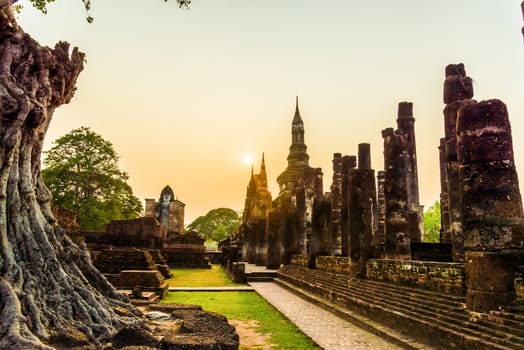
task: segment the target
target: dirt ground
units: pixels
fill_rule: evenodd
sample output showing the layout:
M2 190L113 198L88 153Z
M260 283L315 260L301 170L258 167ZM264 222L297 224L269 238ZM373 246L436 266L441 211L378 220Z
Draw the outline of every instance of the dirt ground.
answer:
M271 335L270 333L265 333L263 334L256 331L259 326L259 322L255 320L243 321L233 319L228 322L235 327L236 331L239 336L240 344L240 349L251 349L270 350L274 344L271 344L269 339Z

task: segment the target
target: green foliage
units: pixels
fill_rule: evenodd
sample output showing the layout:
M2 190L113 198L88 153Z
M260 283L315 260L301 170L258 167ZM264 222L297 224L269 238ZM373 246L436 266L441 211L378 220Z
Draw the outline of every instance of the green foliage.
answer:
M436 243L440 241L441 217L440 202L436 201L433 205L428 208L424 213L424 242L431 243Z
M46 15L47 12L47 4L54 2L56 0L29 0L32 6L39 10ZM89 23L92 23L94 19L89 13L91 6L91 0L82 0L87 15L85 20ZM179 7L182 8L188 8L191 3L191 0L176 0ZM21 9L21 5L15 5L15 9L18 13ZM165 0L166 3L169 0Z
M204 237L206 241L209 240L219 242L233 236L236 232L240 224L240 217L234 210L227 208L218 208L210 211L205 215L199 217L186 227L187 229L196 231Z
M76 212L79 225L84 230L102 230L104 225L113 220L136 218L140 215L142 208L140 201L134 196L131 188L127 183L129 176L118 168L118 156L111 143L86 127L81 127L57 139L44 160L45 169L41 172L45 183L53 195L53 202L65 208L70 209Z

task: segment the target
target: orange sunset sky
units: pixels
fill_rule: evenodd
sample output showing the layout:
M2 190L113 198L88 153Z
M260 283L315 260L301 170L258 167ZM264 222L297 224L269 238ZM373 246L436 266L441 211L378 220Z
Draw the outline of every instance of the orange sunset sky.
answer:
M66 40L87 54L87 64L79 79L77 93L71 103L57 111L48 133L46 147L51 147L53 140L80 126L88 126L111 142L120 156L120 167L130 175L130 184L139 199L158 198L163 187L168 183L186 206L186 223L214 208L223 207L242 210L251 167L243 161L246 156L253 156L255 171L260 167L261 153L265 152L270 188L274 198L278 193L276 178L284 169L291 139L290 128L297 94L305 126L310 165L323 168L325 192L331 183L332 153L356 154L358 143L371 143L373 168L383 169L381 129L395 127L398 101L412 101L414 106L421 202L427 206L439 199L438 143L443 134L442 97L444 70L446 64L464 62L467 73L473 78L476 100L499 98L507 104L512 124L516 162L520 177L524 176L524 47L521 33L522 19L519 0L444 0L438 1L416 0L322 0L194 0L190 10L179 10L174 1L148 0L92 0L94 24L88 25L81 0L60 0L49 6L49 15L43 15L27 6L19 16L21 26L43 44L51 46L59 40Z

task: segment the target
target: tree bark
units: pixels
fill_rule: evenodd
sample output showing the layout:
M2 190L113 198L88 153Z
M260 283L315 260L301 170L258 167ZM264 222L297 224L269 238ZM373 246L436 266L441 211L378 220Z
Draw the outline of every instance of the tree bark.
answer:
M76 246L60 227L56 226L50 207L51 197L42 180L40 166L43 141L54 111L57 107L70 101L75 91L76 80L83 67L84 55L75 48L69 54L69 44L64 42L57 43L55 48L42 47L19 27L11 15L8 7L13 1L0 1L0 273L0 349L51 349L49 345L68 334L75 334L88 343L99 344L110 338L118 328L137 322L136 310L131 307L125 295L119 293L92 265L85 247ZM120 311L122 307L132 311L126 316Z

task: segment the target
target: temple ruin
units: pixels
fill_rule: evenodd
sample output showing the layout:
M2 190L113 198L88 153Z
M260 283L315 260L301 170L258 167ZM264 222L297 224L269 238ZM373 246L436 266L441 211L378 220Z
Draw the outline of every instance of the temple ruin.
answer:
M271 203L264 160L259 175L252 174L248 188L242 225L226 256L227 267L234 268L237 278L242 272L242 261L279 269L275 282L302 295L364 314L396 329L402 329L417 338L443 347L450 346L466 349L524 349L524 334L521 330L523 309L524 221L521 196L514 162L511 130L506 106L499 100L473 101L473 84L462 63L445 67L443 98L444 134L436 148L439 152L440 172L441 231L439 243L423 243L423 209L419 201L417 161L413 108L411 101L398 103L397 128L383 129L384 169L376 172L371 166L370 144L358 144L357 156L333 153L333 176L329 191L324 193L322 187L322 169L310 167L304 136L304 125L297 102L291 128L292 136L287 168L277 177L280 193ZM427 324L433 325L430 333Z

